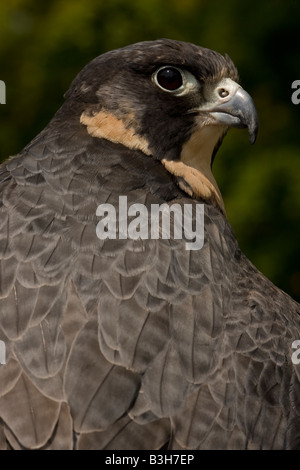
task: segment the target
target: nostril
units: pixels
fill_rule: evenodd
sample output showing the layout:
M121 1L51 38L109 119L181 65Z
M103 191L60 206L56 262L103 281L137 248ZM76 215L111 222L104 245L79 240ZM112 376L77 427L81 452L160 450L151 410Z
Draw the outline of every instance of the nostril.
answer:
M229 94L229 92L224 88L220 88L218 91L219 96L222 98L226 98Z

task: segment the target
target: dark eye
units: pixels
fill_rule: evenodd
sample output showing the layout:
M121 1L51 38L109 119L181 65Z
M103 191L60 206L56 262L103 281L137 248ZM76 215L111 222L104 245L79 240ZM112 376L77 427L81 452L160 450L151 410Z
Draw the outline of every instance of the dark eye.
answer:
M166 65L161 67L154 72L152 76L152 80L158 87L164 91L172 94L177 97L180 97L190 93L198 92L201 86L195 76L188 71L184 69L182 70L174 66Z
M157 84L162 88L168 91L175 91L179 89L183 84L183 79L181 71L174 67L167 66L162 68L158 70L155 77L156 79Z

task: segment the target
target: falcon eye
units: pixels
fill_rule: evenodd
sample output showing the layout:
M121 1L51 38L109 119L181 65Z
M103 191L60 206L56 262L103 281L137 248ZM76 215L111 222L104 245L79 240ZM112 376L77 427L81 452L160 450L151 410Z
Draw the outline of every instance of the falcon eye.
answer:
M171 67L165 67L160 69L159 69L156 74L156 80L158 85L162 88L166 90L171 92L173 91L177 91L183 84L183 78L181 72L177 68Z
M186 70L182 70L173 66L167 65L159 68L152 76L152 81L161 89L166 92L171 93L177 96L182 96L186 94L194 91L198 91L200 87L200 83L196 79L190 72Z

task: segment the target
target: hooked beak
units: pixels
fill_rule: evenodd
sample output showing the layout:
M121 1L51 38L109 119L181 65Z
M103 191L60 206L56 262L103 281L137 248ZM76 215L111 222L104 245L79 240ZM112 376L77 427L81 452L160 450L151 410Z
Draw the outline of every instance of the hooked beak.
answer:
M257 136L258 128L258 118L256 109L253 101L251 97L242 87L232 80L228 78L220 81L214 89L207 90L208 100L205 105L201 107L201 110L208 112L213 119L219 123L229 127L244 128L248 128L250 144L254 144Z

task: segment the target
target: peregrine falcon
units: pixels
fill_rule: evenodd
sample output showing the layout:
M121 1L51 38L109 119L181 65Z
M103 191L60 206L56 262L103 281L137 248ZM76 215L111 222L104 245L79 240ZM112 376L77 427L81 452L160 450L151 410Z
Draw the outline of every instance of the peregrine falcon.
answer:
M211 50L175 40L162 39L138 43L100 55L83 68L70 86L62 106L47 126L23 150L0 166L0 340L5 356L0 365L0 449L148 449L300 449L300 366L292 360L294 342L300 339L299 305L262 275L241 252L226 216L223 198L212 173L212 162L229 127L248 128L251 144L255 141L258 125L257 113L251 97L239 84L238 73L231 59ZM203 231L201 247L187 250L188 232L183 229L181 238L173 229L168 238L162 230L162 213L169 212L171 223L187 209L194 228L201 208L202 222L193 234ZM131 208L138 212L161 208L159 231L145 236L130 236L129 230L121 230L120 223L135 221L135 235L142 231ZM115 210L114 235L101 219L111 206ZM120 206L126 201L128 212Z

